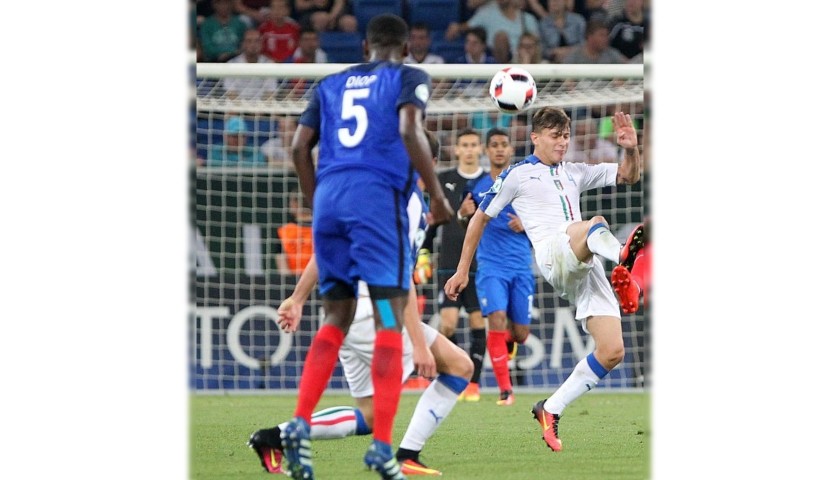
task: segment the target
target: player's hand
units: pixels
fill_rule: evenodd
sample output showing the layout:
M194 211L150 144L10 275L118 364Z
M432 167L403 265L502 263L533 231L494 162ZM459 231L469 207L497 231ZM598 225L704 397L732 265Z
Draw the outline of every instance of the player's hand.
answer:
M461 291L463 291L469 283L468 273L457 271L446 283L444 287L444 292L450 300L456 300Z
M441 195L430 199L430 213L433 221L429 223L433 226L449 222L454 215L454 212L445 196L441 194Z
M508 223L508 227L513 231L517 233L520 233L524 231L524 227L521 221L517 215L509 213L506 214L510 219Z
M460 206L458 213L459 217L469 217L473 215L476 211L476 207L475 202L472 197L472 193L468 192L465 197Z
M296 302L291 298L286 298L277 309L279 318L277 322L283 332L292 333L296 332L302 316L302 304Z
M413 358L415 371L419 376L431 379L437 375L435 359L428 346L424 343L419 348L415 345L413 352Z
M638 146L638 140L635 128L631 116L622 112L617 112L612 118L614 130L616 133L616 141L618 145L626 149L633 148Z
M430 251L427 249L421 249L418 254L418 258L414 268L413 279L415 284L427 284L431 280L432 272L432 267L430 259Z

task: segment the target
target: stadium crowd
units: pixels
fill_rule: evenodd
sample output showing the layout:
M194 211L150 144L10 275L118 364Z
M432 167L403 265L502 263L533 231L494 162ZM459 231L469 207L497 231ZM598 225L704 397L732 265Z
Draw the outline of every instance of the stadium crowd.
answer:
M266 63L353 63L363 62L362 40L367 21L375 15L387 11L401 15L410 26L408 64L475 63L641 63L650 32L650 0L395 0L389 4L382 0L190 0L190 48L194 49L197 62ZM477 115L453 115L450 125L438 125L433 114L426 125L437 134L443 146L440 167L455 165L452 150L454 136L459 129L472 128L483 133L494 127L512 129L517 156L527 153L527 133L519 131L528 119L493 113ZM224 96L232 100L267 100L276 95L302 96L311 85L311 81L298 79L249 79L218 82L201 80L196 83L196 96ZM210 145L222 143L223 119L198 119L198 144L193 147L198 165L212 165L207 160ZM271 135L278 130L274 124L249 119L239 133L245 135L245 144L258 148L269 140L276 150L287 150L289 145ZM599 122L588 134L587 145L610 137L608 121L612 111L569 112L573 119L592 117ZM253 164L289 169L288 161L281 155L274 158L261 157ZM618 161L612 155L605 155L603 161ZM481 166L490 167L485 157Z
M417 34L412 34L410 42L411 55L406 63L470 63L476 35L483 39L485 55L478 61L489 63L642 63L644 48L650 36L650 0L465 0L446 2L427 0L394 0L390 2L367 0L190 0L190 48L195 50L198 62L226 62L243 53L246 31L256 30L262 46L260 54L277 63L355 63L364 61L361 45L367 21L375 14L389 12L402 16Z

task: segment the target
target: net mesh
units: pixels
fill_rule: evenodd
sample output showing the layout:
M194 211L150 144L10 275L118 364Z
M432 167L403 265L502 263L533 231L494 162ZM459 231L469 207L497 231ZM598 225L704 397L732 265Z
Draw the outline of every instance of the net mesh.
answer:
M294 219L290 205L298 187L289 151L296 124L318 76L330 72L306 73L292 65L274 65L252 73L225 69L226 64L214 64L196 75L192 143L195 165L192 176L193 280L190 315L191 387L198 390L296 389L307 349L318 326L320 299L313 292L299 332L292 336L282 333L274 322L276 307L291 293L297 278L278 269L278 226ZM539 95L534 107L518 115L497 112L488 98L488 81L493 75L484 69L433 74L433 93L427 109L426 124L442 144L438 170L455 166L453 147L457 131L468 126L482 133L493 127L509 129L518 159L530 153L529 128L532 113L543 104L564 107L573 119L573 143L578 141L580 161L620 161L620 149L615 145L609 118L617 110L632 114L642 143L645 132L645 99L641 74L618 75L607 70L579 76L575 70L563 75L562 66L525 65L537 81ZM573 319L574 310L536 274L537 287L532 310L532 334L511 365L515 388L555 389L592 347L591 340ZM584 218L603 214L621 242L647 214L646 192L650 175L643 175L642 181L631 187L609 187L584 193L581 200ZM625 360L602 381L598 388L615 389L644 386L648 356L648 315L642 307L636 314L622 317L626 352ZM233 117L244 132L244 145L259 153L266 162L256 167L207 167L208 155L221 144ZM437 326L439 286L434 283L418 287L424 321ZM469 334L464 312L455 339L468 350ZM489 389L497 385L487 358L480 382ZM348 388L338 364L329 385L336 390ZM607 274L615 265L606 262ZM341 69L340 64L321 68ZM484 156L481 165L490 167Z

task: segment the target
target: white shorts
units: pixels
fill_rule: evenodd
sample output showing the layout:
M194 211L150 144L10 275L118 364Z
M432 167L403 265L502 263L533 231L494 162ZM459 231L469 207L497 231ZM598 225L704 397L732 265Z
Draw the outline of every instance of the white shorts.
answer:
M375 335L375 323L372 315L366 318L355 320L349 330L339 351L339 358L353 398L369 397L373 395L373 387L371 373L371 367ZM413 355L413 347L406 330L403 328L403 354L402 359L403 373L402 380L404 383L414 370ZM430 347L436 339L439 332L425 323L421 322L422 329L426 344Z
M607 279L603 265L597 254L588 262L580 262L570 247L570 238L565 232L567 224L562 226L562 231L552 238L534 245L536 262L542 275L556 290L560 296L576 306L576 319L583 320L591 316L612 316L620 318L619 306L611 285Z

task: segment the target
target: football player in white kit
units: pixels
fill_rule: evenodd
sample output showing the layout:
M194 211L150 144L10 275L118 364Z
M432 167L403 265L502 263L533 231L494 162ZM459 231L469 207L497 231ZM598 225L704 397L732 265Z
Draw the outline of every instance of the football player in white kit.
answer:
M622 245L611 233L604 217L597 215L588 220L581 218L580 193L586 190L610 186L636 183L640 178L640 159L636 132L629 114L619 112L612 116L618 144L626 150L622 164L605 163L594 165L564 162L563 158L569 145L571 120L561 108L545 107L534 113L530 137L534 147L533 153L498 176L469 223L458 267L455 274L445 283L445 293L454 299L468 283L469 266L487 222L498 215L505 206L512 203L534 248L537 265L544 278L556 289L560 296L576 306L576 318L594 339L595 350L577 364L571 374L548 399L537 402L531 410L540 425L544 441L554 451L563 450L557 431L559 418L566 406L591 389L624 358L624 348L619 307L615 294L622 298L630 293L620 287L614 293L598 255L618 263Z

